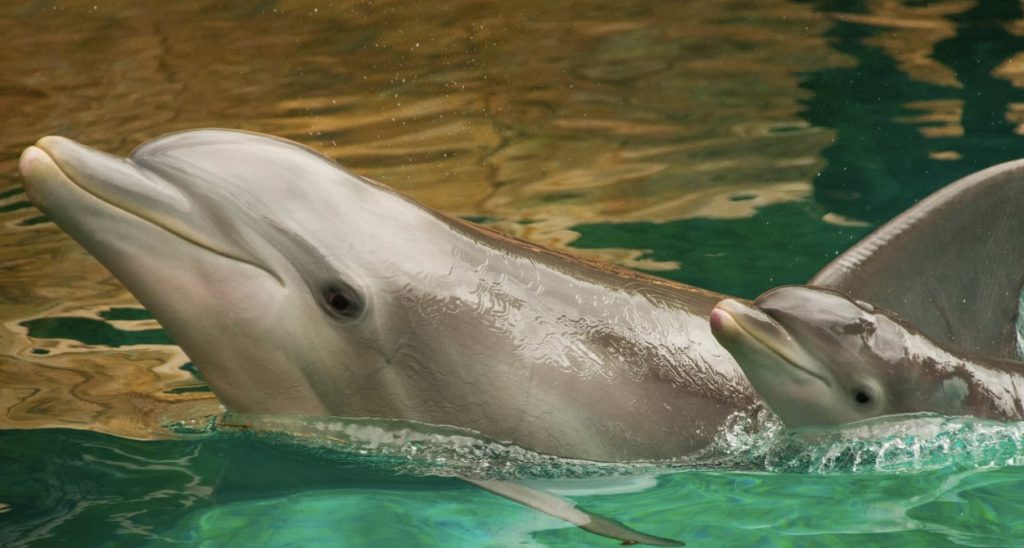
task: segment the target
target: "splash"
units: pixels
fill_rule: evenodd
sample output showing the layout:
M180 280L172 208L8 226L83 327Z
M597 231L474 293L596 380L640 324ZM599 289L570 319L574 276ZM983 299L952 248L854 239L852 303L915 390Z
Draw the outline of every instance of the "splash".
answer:
M318 417L300 417L240 414L228 412L206 430L221 435L255 436L278 443L299 444L326 458L359 458L365 463L390 469L394 472L422 476L461 476L482 479L567 478L631 474L640 469L650 469L655 463L603 463L545 455L510 443L494 441L472 430L447 426L439 426L410 420L392 419Z
M948 417L930 414L913 414L878 418L831 429L788 431L777 421L757 425L752 421L734 420L719 437L714 451L723 456L719 461L705 457L708 463L719 467L737 470L759 470L775 472L837 473L848 472L914 472L948 468L975 468L1024 465L1024 423L1006 423L966 417Z
M290 417L228 413L212 421L173 425L172 430L187 435L254 436L267 442L301 446L322 458L349 460L356 457L366 465L415 476L459 476L483 479L554 479L667 474L687 470L827 474L859 472L895 473L1024 465L1024 423L1006 423L969 418L919 414L878 418L831 429L788 431L769 411L761 409L749 414L737 414L731 418L710 447L698 454L669 460L604 463L546 455L512 444L490 440L473 431L405 420Z
M1015 322L1015 337L1017 356L1018 360L1024 360L1024 291L1019 295L1018 302L1018 313Z

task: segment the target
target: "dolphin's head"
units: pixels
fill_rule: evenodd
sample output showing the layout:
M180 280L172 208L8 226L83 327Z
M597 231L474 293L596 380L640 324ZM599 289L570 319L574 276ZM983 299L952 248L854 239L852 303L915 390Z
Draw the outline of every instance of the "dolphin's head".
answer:
M379 303L397 294L401 283L396 273L407 263L423 269L432 256L427 237L395 254L383 251L402 243L403 235L432 230L436 223L425 223L426 212L397 194L343 170L337 164L296 143L237 131L201 130L170 135L142 145L127 158L113 156L60 137L46 137L24 151L19 164L29 198L118 277L157 318L202 371L221 401L230 409L245 412L327 415L325 400L344 401L367 415L387 402L372 379L399 344L379 336L379 332L402 333L401 318L386 313Z
M711 316L712 331L721 344L732 354L754 387L787 426L791 427L836 425L879 416L927 411L956 414L967 393L967 385L954 379L951 383L949 355L890 313L832 290L805 286L786 286L762 294L751 306L729 299L719 302Z

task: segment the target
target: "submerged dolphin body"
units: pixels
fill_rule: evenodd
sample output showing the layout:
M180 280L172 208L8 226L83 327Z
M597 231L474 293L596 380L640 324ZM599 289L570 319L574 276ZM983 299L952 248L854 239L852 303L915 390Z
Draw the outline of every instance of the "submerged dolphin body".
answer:
M333 161L291 141L237 131L199 130L165 136L138 147L126 160L59 137L47 137L25 151L19 163L30 199L114 273L154 315L200 369L217 397L230 410L245 413L399 418L470 429L488 437L554 455L608 461L672 458L705 448L729 415L759 402L739 368L713 338L706 322L712 308L724 296L552 252L442 215L388 189L346 171Z
M799 286L789 286L770 290L750 305L727 299L717 305L711 316L712 332L736 359L757 391L787 426L794 427L837 425L887 415L927 412L1002 420L1024 420L1024 363L993 358L968 357L935 342L890 312L829 289Z

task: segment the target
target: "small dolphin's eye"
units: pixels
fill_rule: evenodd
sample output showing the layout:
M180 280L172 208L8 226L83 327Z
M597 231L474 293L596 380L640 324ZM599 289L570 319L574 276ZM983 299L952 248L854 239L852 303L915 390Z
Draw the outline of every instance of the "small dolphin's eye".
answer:
M872 399L870 395L865 390L858 390L855 395L855 399L858 403L863 404L869 403Z
M334 292L328 294L328 302L334 310L343 313L348 311L351 306L351 301L344 295L340 293L332 293Z
M350 288L346 286L329 286L323 290L323 304L332 314L348 318L357 316L360 312L362 307L361 302L356 293Z

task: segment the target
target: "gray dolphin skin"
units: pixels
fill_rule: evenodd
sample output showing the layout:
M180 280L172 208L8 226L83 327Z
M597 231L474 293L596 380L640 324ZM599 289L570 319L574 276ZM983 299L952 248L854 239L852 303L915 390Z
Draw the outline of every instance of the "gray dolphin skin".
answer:
M1006 421L1024 419L1024 363L994 358L965 357L962 353L940 345L892 313L830 289L790 285L766 292L751 305L728 299L716 305L710 319L714 335L734 357L760 395L788 427L831 426L887 415L927 412L949 415L965 415Z
M1024 219L1021 210L1024 199L1024 160L1015 160L994 166L967 176L937 191L881 227L834 260L809 281L808 285L830 287L894 312L912 323L935 341L970 354L1012 359L1018 358L1016 328L1021 290L1024 284Z
M554 252L445 216L371 181L350 173L326 157L288 140L230 130L198 130L168 135L140 146L127 158L113 156L60 137L45 137L24 152L19 163L30 199L103 264L146 306L198 367L221 402L231 411L259 414L399 418L471 429L489 438L558 456L610 461L671 458L690 454L707 446L728 416L760 402L739 368L712 336L707 320L713 306L725 296Z

